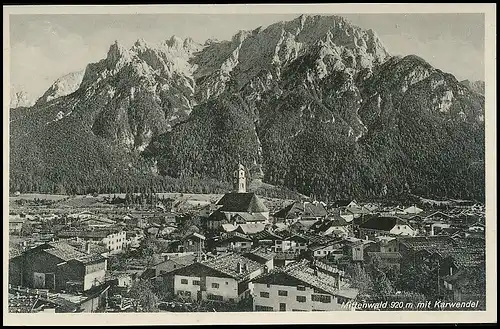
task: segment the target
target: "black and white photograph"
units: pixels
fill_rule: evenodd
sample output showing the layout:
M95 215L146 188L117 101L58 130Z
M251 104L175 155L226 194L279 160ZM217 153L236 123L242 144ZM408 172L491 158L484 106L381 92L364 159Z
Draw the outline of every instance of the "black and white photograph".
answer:
M75 313L105 313L119 317L152 313L165 324L177 317L213 316L222 319L236 312L247 319L277 315L314 318L323 314L332 324L340 313L354 320L385 311L381 321L403 312L477 314L473 321L496 320L496 278L492 286L488 270L496 272L496 171L490 174L497 148L489 149L496 132L496 111L494 42L486 38L496 32L485 11L495 11L495 5L468 11L428 11L369 12L361 5L351 6L351 10L315 10L288 5L235 7L232 13L227 5L191 6L184 12L167 5L119 12L120 5L81 13L71 6L58 12L57 6L35 6L27 12L11 6L4 32L4 122L4 252L4 312L22 321L24 313L52 314L52 318Z

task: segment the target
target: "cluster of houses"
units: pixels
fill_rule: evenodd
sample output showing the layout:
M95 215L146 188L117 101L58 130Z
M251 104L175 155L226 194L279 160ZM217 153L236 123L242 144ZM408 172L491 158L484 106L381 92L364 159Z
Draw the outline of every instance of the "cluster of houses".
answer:
M234 190L224 195L216 202L190 203L189 211L182 214L162 211L144 214L130 213L112 216L99 215L86 211L59 218L50 218L59 224L49 232L45 232L44 224L48 218L31 218L27 215L12 215L9 219L9 231L13 236L20 233L25 223L38 222L35 241L11 250L9 264L9 283L18 298L21 289L36 289L38 297L50 304L56 302L40 297L40 293L56 293L60 296L76 294L81 300L63 309L95 311L103 305L111 281L117 287L126 288L136 278L153 280L179 299L188 301L199 300L234 303L252 299L253 311L327 311L353 309L347 302L357 298L359 291L351 287L345 273L346 265L354 263L365 264L375 262L381 267L400 271L402 267L427 262L437 262L441 280L437 284L448 299L456 301L466 300L478 292L468 288L478 276L478 269L484 268L484 236L485 232L484 207L458 200L455 207L437 210L423 210L414 205L405 208L367 203L361 204L353 200L340 200L329 204L315 201L291 201L279 209L268 210L266 202L255 193L246 191L245 168L240 164L234 174ZM152 237L164 241L168 247L161 251L161 260L155 264L140 265L129 271L112 273L108 268L107 258L139 248L141 240ZM175 234L188 221L194 228L180 236Z

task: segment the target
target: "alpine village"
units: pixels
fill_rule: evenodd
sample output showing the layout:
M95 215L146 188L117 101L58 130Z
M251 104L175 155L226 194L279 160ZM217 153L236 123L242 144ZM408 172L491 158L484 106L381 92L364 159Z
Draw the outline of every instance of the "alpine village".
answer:
M9 311L17 312L202 312L374 310L373 304L382 299L390 304L382 308L398 310L403 304L413 310L446 309L446 302L473 301L485 305L485 254L484 209L482 205L461 200L440 201L422 200L422 206L385 203L362 203L355 200L337 200L333 202L288 200L263 197L247 190L245 167L240 164L234 172L234 190L223 195L144 194L102 195L23 200L20 209L9 214Z

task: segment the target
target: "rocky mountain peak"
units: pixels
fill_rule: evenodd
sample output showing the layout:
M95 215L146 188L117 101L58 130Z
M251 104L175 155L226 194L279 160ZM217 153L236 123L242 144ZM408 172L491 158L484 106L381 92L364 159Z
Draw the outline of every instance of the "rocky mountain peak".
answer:
M434 68L418 56L392 57L374 31L361 29L340 16L302 15L294 19L247 31L239 31L226 41L208 40L202 45L189 38L173 36L156 46L139 39L128 49L117 41L111 45L105 59L88 65L79 91L54 102L16 122L14 143L19 146L14 160L24 164L39 163L30 159L40 154L55 154L43 160L48 170L63 168L72 179L80 173L78 157L67 157L68 149L78 152L83 148L90 164L86 171L109 173L110 169L123 170L118 164L125 158L128 167L153 159L159 174L177 178L196 177L223 180L231 176L236 154L240 154L252 174L263 174L263 181L310 193L331 197L374 196L386 185L395 190L410 182L414 188L434 189L439 194L460 190L467 195L480 194L479 186L467 186L471 179L461 173L476 170L470 174L481 179L481 168L471 167L469 162L480 163L484 154L484 145L476 142L483 139L484 97L459 84L454 77ZM42 151L26 156L24 145L37 144ZM60 81L50 95L63 95ZM443 177L448 177L438 186L428 185ZM101 160L110 152L117 156L112 160ZM81 141L81 147L74 148L76 141ZM311 144L318 148L312 155ZM40 131L25 133L34 127ZM91 176L78 179L92 181ZM434 168L431 173L422 168ZM28 177L24 172L17 177ZM46 139L31 138L39 135Z
M54 99L68 95L76 91L80 86L82 82L85 72L85 70L80 70L82 71L73 72L63 76L57 79L41 97L37 100L36 105L42 105Z
M134 43L134 44L132 48L134 50L144 50L149 47L148 44L145 39L141 38Z
M116 40L110 47L108 51L106 61L107 59L108 68L114 68L120 66L120 64L122 64L130 61L132 56L127 48Z

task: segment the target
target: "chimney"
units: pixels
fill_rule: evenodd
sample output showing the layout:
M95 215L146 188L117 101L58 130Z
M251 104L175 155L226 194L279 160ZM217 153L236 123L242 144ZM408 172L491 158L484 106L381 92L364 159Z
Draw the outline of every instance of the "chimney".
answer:
M90 242L86 242L86 253L89 254L90 254Z
M237 265L237 271L238 273L242 273L242 267L240 262L238 262Z
M317 276L318 276L318 270L316 265L313 266L314 275Z

